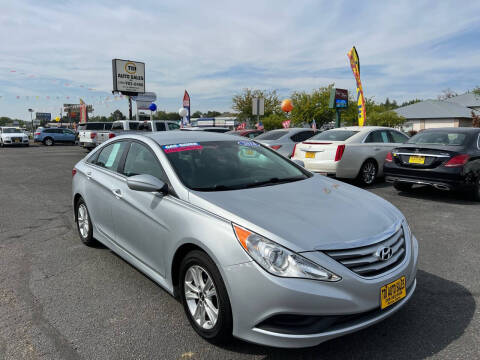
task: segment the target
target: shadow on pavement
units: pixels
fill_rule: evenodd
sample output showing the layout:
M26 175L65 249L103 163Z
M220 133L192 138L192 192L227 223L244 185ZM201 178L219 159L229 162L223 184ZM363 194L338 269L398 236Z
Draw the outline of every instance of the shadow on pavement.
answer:
M454 204L469 205L476 205L480 204L479 202L473 201L471 196L467 192L453 191L445 191L439 190L429 186L420 186L418 187L414 186L411 190L398 192L399 196L423 200L428 201L450 203Z
M372 359L423 359L431 356L439 352L463 334L473 317L476 305L472 294L464 287L456 283L426 272L419 270L417 276L417 287L416 292L408 304L402 309L384 321L362 331L331 340L313 348L301 349L275 349L246 343L235 339L226 349L230 351L248 354L265 355L264 360L275 359L355 359L359 358Z

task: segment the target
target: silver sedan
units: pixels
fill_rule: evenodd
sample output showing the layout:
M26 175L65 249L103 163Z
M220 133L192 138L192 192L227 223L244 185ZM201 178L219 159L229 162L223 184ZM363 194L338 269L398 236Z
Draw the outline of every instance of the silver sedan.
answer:
M80 238L85 245L93 245L98 240L139 269L182 302L189 322L199 335L213 342L226 342L232 335L251 342L280 347L306 347L361 329L387 318L402 307L415 291L418 245L403 215L390 203L366 191L308 171L268 148L242 137L214 133L177 131L145 134L132 134L116 137L103 144L74 166L73 172L73 197L74 213Z

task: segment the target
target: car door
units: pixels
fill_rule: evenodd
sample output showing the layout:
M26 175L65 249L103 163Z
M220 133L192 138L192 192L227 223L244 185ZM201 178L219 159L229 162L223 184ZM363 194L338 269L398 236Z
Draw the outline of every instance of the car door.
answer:
M65 143L66 142L75 142L75 133L72 131L68 129L63 129L63 134Z
M165 260L163 256L165 249L165 243L171 237L172 227L175 222L172 218L177 211L175 202L171 201L171 195L164 195L160 193L135 191L128 188L127 181L116 181L117 198L112 209L112 213L115 226L116 243L159 274L165 276ZM132 141L125 159L122 172L125 177L143 174L148 174L154 176L167 183L168 181L160 163L149 146L139 141Z
M115 181L120 181L125 177L118 172L120 162L125 151L129 147L129 142L125 141L117 141L106 146L96 153L87 159L86 174L87 179L85 187L84 198L89 210L93 225L96 229L99 232L109 240L114 242L115 236L115 230L112 218L112 205L116 203L116 198L113 192Z
M372 157L376 160L379 167L378 169L379 175L381 175L385 158L388 152L391 150L392 146L390 140L389 130L385 129L375 130L369 133L365 139L363 145L364 149L367 149L366 153L368 157Z

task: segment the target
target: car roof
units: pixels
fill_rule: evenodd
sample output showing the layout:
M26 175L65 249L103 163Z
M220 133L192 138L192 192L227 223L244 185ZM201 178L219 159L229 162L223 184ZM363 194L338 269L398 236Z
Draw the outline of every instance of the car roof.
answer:
M203 131L213 129L221 129L226 130L230 128L224 127L219 127L211 126L209 127L188 127L182 128L182 130L197 131Z
M174 130L172 131L150 132L142 134L137 133L135 134L127 134L119 136L118 139L123 138L135 138L140 139L146 137L151 139L160 145L165 145L179 143L198 142L221 141L229 141L240 140L244 142L245 138L236 135L220 133L197 131L184 131Z
M389 127L377 126L347 126L345 127L334 128L332 129L326 130L324 131L335 130L343 130L358 131L362 132L367 131L384 129L393 130L397 130Z

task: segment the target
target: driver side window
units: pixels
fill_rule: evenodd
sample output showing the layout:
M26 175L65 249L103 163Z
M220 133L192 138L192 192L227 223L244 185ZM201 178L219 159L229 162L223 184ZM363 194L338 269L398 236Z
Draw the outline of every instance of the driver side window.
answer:
M148 148L144 145L137 142L132 142L126 158L123 171L124 175L128 177L136 175L146 174L154 176L161 180L165 182L167 181L166 176L159 162L153 152Z

